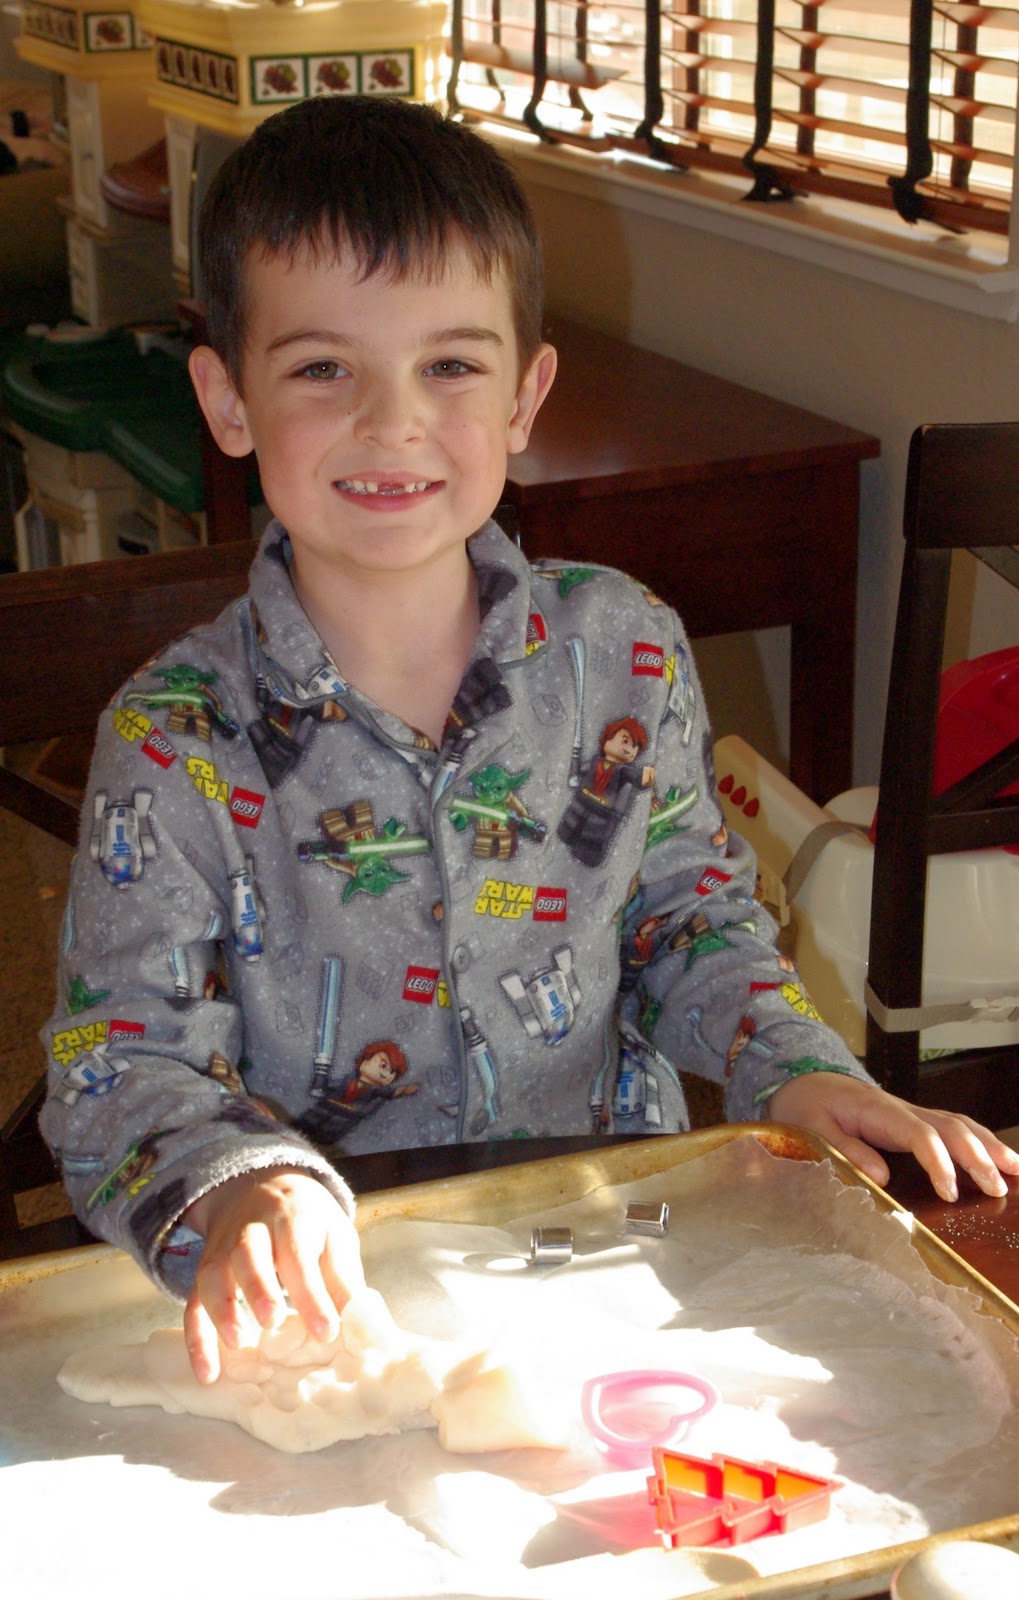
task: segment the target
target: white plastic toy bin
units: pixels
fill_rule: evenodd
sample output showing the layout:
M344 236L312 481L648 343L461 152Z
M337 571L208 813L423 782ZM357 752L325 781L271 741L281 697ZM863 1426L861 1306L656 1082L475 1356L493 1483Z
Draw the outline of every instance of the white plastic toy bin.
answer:
M865 1010L863 992L868 960L873 850L868 834L879 794L875 787L847 791L821 809L740 737L731 734L717 741L714 756L726 826L746 837L758 854L760 897L792 931L792 953L804 985L825 1020L839 1032L856 1055L865 1055ZM921 1032L921 1050L926 1052L1013 1044L1019 1041L1019 1019L999 1020L1019 1007L1019 854L1000 848L934 856L929 863L923 994L923 1004L970 1003L976 1020L938 1024ZM841 820L859 827L827 838L791 903L781 882L798 850L815 829Z

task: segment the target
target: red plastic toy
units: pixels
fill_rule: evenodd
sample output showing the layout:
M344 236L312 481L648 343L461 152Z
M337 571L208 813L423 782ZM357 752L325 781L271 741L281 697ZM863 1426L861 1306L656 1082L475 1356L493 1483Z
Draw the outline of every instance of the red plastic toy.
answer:
M657 1447L652 1450L654 1475L647 1479L649 1499L654 1507L659 1534L666 1548L744 1543L767 1533L791 1531L824 1519L829 1514L832 1491L838 1482L767 1462L754 1463L715 1453L709 1460Z
M932 791L936 796L1008 746L1019 734L1019 647L1011 647L970 660L960 661L944 671L941 677ZM1019 782L1001 789L1002 796L1019 793ZM869 831L872 843L876 833L877 815ZM1001 847L1013 853L1019 853L1019 845Z

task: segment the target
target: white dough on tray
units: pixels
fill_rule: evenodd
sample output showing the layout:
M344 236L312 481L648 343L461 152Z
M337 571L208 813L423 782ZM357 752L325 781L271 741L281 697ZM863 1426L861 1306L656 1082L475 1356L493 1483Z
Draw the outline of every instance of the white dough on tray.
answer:
M338 1340L324 1344L309 1337L298 1315L292 1314L276 1329L263 1331L256 1346L221 1352L222 1374L213 1385L200 1385L193 1376L181 1328L156 1329L144 1344L92 1346L71 1355L57 1375L64 1392L81 1401L119 1406L160 1406L164 1410L231 1421L278 1450L294 1453L321 1449L338 1441L438 1426L442 1445L456 1452L478 1452L524 1447L558 1448L565 1442L544 1408L528 1395L524 1375L507 1369L488 1353L470 1353L450 1343L411 1334L397 1327L380 1295L370 1288L352 1299L343 1312Z

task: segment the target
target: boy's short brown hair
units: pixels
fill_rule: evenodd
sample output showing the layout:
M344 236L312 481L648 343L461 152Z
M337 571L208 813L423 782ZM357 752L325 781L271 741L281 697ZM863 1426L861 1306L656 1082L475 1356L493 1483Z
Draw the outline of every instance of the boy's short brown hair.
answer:
M502 268L509 288L521 364L525 364L540 344L543 294L541 249L530 207L507 163L490 144L463 124L426 105L392 97L328 96L308 98L267 119L226 159L212 182L200 215L197 271L210 341L239 388L246 331L245 266L252 251L291 257L304 249L319 257L350 248L365 279L382 270L398 279L421 270L440 272L454 237L463 243L486 281Z

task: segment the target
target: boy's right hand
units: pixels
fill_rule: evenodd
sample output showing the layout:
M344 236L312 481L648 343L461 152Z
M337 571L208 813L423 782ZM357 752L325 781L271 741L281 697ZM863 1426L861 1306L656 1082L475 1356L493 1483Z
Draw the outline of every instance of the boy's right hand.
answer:
M358 1237L353 1222L324 1184L304 1169L270 1169L239 1175L208 1192L188 1210L186 1221L206 1239L198 1270L184 1313L185 1342L196 1379L207 1385L220 1375L220 1344L237 1349L250 1325L244 1306L263 1329L277 1326L290 1308L300 1314L312 1337L328 1341L338 1336L339 1314L353 1294L365 1286Z

